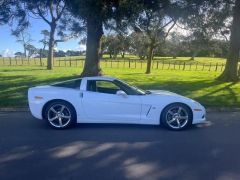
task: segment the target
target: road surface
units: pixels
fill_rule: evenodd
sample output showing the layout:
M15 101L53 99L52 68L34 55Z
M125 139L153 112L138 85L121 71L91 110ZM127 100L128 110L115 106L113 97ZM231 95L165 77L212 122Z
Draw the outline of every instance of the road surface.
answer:
M15 180L19 179L24 180L30 179L39 180L49 179L53 180L68 179L94 180L101 179L144 179L148 180L161 179L185 180L190 179L199 180L214 179L221 180L240 179L240 113L235 112L219 113L209 113L205 124L198 125L188 130L180 132L169 131L157 126L133 125L89 124L85 124L79 125L75 128L67 130L54 130L48 127L44 121L35 119L27 112L0 112L0 180L6 180L11 179Z

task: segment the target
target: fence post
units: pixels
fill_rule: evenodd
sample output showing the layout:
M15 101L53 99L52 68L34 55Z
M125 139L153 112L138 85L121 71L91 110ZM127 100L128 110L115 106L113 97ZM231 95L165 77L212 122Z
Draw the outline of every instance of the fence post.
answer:
M221 71L223 71L224 63L222 63Z
M211 70L211 66L212 66L210 62L209 71Z
M218 67L218 63L216 63L215 71L217 71Z
M191 72L192 63L190 63L189 71L190 70Z
M196 64L196 69L194 70L197 70L198 66L198 61Z
M186 62L184 62L183 66L183 70L185 70Z
M158 69L159 65L159 61L157 61L157 68L155 69Z
M204 71L205 63L203 63L203 66L202 71Z
M129 69L131 67L130 60L129 61Z
M9 57L10 61L10 67L12 65L12 61L11 57Z
M162 69L163 71L164 68L165 60L163 60Z
M72 61L70 56L70 67L72 67Z
M176 60L174 63L174 71L175 69Z

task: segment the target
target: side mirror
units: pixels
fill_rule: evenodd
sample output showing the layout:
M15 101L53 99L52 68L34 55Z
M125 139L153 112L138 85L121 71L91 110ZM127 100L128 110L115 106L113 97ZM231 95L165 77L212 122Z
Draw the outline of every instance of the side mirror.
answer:
M124 92L125 91L120 90L119 89L116 93L117 95L126 96L128 95Z

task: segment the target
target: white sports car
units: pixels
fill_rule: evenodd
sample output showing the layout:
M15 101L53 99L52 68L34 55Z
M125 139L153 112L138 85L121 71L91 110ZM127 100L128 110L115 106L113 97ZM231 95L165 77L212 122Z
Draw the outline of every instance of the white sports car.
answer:
M110 77L102 77L87 77L75 79L44 86L38 86L29 89L28 94L29 107L33 116L39 119L45 119L51 127L58 129L65 129L77 123L115 123L138 124L146 124L157 125L161 124L170 129L175 130L181 130L186 128L193 124L204 122L206 112L204 107L199 103L193 100L171 92L158 90L151 90L145 91L130 85L118 79Z

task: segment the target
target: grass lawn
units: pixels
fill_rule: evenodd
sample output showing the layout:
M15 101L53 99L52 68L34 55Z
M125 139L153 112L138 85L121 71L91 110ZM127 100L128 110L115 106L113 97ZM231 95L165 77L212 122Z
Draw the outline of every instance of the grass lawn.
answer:
M151 75L144 75L145 69L130 69L104 68L104 73L107 75L116 77L125 80L131 84L138 86L144 89L159 89L172 91L199 101L199 102L208 107L210 106L219 107L240 107L240 83L225 83L214 80L221 72L209 71L193 71L171 70L153 70ZM0 66L0 107L22 107L27 106L27 89L32 86L73 78L81 72L81 68L66 68L62 67L56 68L52 71L45 70L45 68L37 67L30 67L24 66L14 67Z

